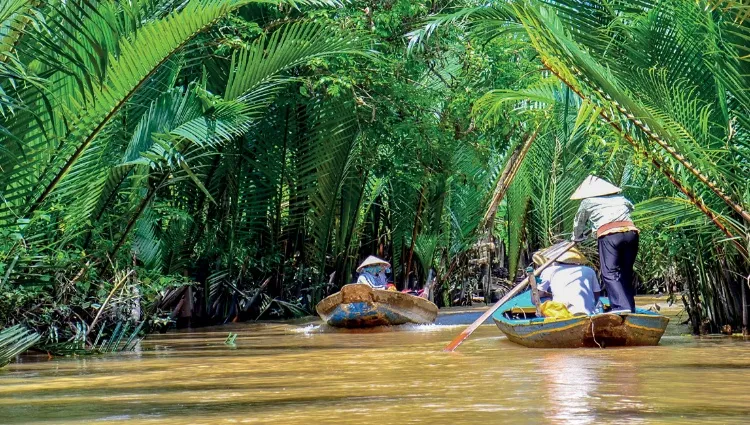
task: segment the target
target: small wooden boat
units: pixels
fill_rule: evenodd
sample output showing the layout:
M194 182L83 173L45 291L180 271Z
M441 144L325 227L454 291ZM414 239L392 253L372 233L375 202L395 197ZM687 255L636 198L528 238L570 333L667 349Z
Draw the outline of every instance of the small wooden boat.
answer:
M403 293L392 291L374 289L366 284L349 284L342 287L341 291L324 299L316 305L316 310L320 317L330 326L349 328L363 328L368 327L397 325L409 323L422 324L433 323L437 317L438 309L436 305L426 299Z
M606 311L609 303L606 298L601 299L605 305L605 313L588 316L577 316L565 319L537 318L531 299L531 293L527 291L513 298L498 309L492 317L498 328L513 342L527 347L538 348L565 348L627 346L650 346L657 345L665 330L669 321L668 317L643 309L637 308L635 313L610 313Z

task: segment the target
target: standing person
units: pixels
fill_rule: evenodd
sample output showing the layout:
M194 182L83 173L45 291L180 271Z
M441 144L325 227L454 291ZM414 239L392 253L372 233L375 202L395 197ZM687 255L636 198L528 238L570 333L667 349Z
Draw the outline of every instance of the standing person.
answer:
M373 289L386 289L387 281L386 273L390 267L389 263L375 256L369 256L358 266L357 270L360 274L357 280L357 283L369 284Z
M600 259L601 281L608 294L612 311L635 311L633 276L633 267L638 250L639 240L639 231L631 220L630 214L633 209L632 203L620 194L621 188L590 174L571 196L572 200L582 200L574 220L573 239L577 241L584 240L588 235L589 224L596 234Z

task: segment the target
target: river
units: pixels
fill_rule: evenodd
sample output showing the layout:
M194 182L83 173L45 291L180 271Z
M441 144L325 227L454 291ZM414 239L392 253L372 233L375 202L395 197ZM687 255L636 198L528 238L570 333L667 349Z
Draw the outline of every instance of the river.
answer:
M86 357L49 359L46 355L28 355L0 370L0 423L5 424L310 424L520 424L702 424L706 423L743 424L750 423L750 342L741 338L717 337L693 337L673 319L659 347L584 349L527 349L507 341L493 325L482 326L454 354L440 351L464 326L453 325L404 326L396 329L361 332L331 331L317 322L238 324L148 336L137 352ZM229 331L239 334L233 347L224 343Z

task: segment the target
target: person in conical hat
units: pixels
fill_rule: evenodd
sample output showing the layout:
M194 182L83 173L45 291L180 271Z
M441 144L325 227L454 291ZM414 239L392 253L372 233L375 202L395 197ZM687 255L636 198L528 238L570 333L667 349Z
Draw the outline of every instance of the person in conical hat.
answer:
M590 315L594 313L596 309L601 290L596 273L592 268L587 266L588 261L579 250L574 247L564 253L553 263L541 272L538 279L538 287L541 296L551 297L552 301L561 303L573 314L583 314ZM533 254L533 261L538 265L544 264L548 259L546 250L541 250Z
M387 278L386 274L391 265L388 262L372 255L366 258L357 268L357 270L360 274L356 283L362 283L367 284L376 289L386 289L387 282Z
M590 232L596 234L600 259L601 281L608 294L613 311L635 311L633 276L633 268L639 245L639 231L632 221L630 213L634 210L632 203L621 194L622 189L596 176L589 175L570 197L574 200L582 200L574 219L572 239L576 241L584 241Z

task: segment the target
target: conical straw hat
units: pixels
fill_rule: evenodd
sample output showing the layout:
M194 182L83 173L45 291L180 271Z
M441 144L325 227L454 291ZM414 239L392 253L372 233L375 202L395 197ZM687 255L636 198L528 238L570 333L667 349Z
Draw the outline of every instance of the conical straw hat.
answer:
M390 267L390 263L375 256L370 255L372 256L368 256L358 267L356 271L361 272L363 268L370 266L377 265L383 265L386 267Z
M576 200L619 193L623 190L622 189L610 183L605 180L595 176L589 175L574 192L570 199L572 200Z
M557 258L556 262L577 265L584 265L588 263L588 261L584 255L576 248L572 247ZM535 252L532 257L534 262L538 265L542 265L549 259L547 254L551 247L546 249Z

